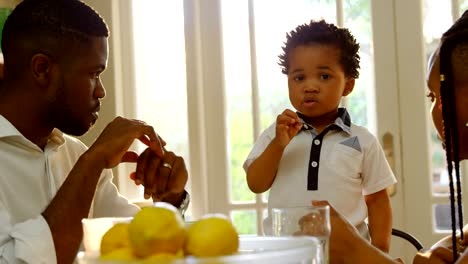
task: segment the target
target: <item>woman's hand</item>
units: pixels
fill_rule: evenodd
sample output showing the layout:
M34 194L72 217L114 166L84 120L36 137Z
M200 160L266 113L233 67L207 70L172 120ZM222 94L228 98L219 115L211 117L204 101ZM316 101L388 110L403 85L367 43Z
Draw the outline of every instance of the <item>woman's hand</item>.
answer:
M438 246L440 247L431 248L431 249L418 252L413 261L413 264L446 264L453 263L453 254L452 250L448 249L449 248Z
M449 263L453 263L453 251L452 236L446 236L437 242L429 249L423 250L418 253L413 260L413 264L424 264L428 263L430 264ZM468 252L465 250L467 246L468 242L467 240L468 230L467 226L465 226L463 231L464 233L464 241L460 240L460 236L457 236L457 251L462 256L455 262L459 264L464 263L468 263Z

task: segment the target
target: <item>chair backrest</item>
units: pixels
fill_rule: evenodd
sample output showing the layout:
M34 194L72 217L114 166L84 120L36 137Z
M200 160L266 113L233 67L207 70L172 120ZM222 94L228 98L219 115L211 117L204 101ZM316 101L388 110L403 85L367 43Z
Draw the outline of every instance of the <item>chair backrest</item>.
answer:
M406 240L414 246L417 250L418 251L422 249L423 247L423 245L417 238L410 234L404 231L394 228L392 228L392 235L395 236L402 238Z

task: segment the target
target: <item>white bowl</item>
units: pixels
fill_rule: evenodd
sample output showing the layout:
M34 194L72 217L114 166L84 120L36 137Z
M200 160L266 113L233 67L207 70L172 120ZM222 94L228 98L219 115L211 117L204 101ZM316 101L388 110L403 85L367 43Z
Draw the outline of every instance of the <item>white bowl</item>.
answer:
M163 263L172 264L202 264L221 263L225 264L244 263L267 264L283 264L322 263L318 258L320 250L320 243L318 239L313 237L272 237L250 236L240 236L240 245L238 254L229 256L205 258L187 257L183 259L175 260L169 263L166 261ZM143 260L133 261L103 261L99 260L99 252L80 252L78 255L78 264L136 264L149 263ZM153 263L161 263L159 262L150 262Z

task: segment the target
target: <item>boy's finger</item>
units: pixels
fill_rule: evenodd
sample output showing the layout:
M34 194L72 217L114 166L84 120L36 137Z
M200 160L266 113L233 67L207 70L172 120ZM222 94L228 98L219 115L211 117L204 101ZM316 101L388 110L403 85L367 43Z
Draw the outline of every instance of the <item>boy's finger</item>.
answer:
M282 115L278 116L277 120L277 124L281 123L282 124L293 125L297 123L298 121L294 118L293 118L289 116Z
M293 122L300 122L300 119L297 113L291 110L287 109L282 113L287 116L293 120L295 121Z

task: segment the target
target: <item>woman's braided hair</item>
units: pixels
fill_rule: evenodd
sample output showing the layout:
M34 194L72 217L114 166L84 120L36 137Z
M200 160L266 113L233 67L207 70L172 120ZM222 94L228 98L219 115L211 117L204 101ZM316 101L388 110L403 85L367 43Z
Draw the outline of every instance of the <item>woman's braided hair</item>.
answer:
M463 240L463 218L461 192L460 170L459 141L455 96L455 92L453 70L453 64L452 57L460 55L460 49L466 49L468 45L468 11L465 11L461 18L459 18L449 30L443 34L441 42L440 53L440 93L442 105L442 113L444 128L444 141L446 153L447 166L449 177L452 235L452 239L454 260L458 258L457 249L457 241L456 234L457 230L456 223L455 192L453 176L453 170L455 169L456 192L458 215L458 222L460 230L460 239ZM468 63L466 53L463 59L464 63Z

